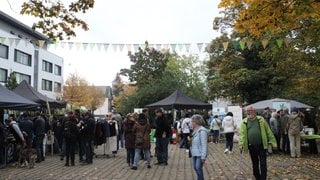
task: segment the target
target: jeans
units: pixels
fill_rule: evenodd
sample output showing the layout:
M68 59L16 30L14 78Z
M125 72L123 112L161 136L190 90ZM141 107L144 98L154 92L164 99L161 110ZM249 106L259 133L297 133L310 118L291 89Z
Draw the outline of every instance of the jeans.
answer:
M197 180L204 180L203 169L203 165L201 159L201 157L199 156L193 156L192 159L193 164L195 172L196 172L197 176Z
M136 167L137 167L138 163L140 159L140 154L143 149L143 151L147 161L147 165L150 165L151 160L150 156L150 152L149 148L144 149L138 148L135 149L134 161L133 166Z
M257 180L266 180L267 176L267 163L266 158L267 150L263 148L263 145L250 145L248 146L249 150L249 153L251 158L253 170L253 173L256 179Z
M229 151L232 151L233 147L233 140L234 132L230 133L227 133L225 134L226 138L226 149L229 149Z
M85 148L86 162L88 163L92 163L93 161L93 153L94 155L93 148L93 140L89 139L85 140Z
M212 142L218 143L219 141L218 137L219 139L219 134L220 130L213 130L211 134L214 140L214 142L212 139Z
M133 164L134 160L135 153L135 149L133 148L127 148L127 162L129 165Z
M184 148L189 149L189 145L187 137L191 134L189 133L183 133L182 136L182 142L180 144L180 148L186 147Z
M117 150L119 150L119 144L122 149L124 146L124 138L123 131L121 130L119 130L119 132L117 136ZM119 142L120 140L120 144Z
M158 163L167 163L168 159L168 150L169 138L156 138L156 151Z
M289 154L290 150L289 144L290 144L288 136L288 134L282 134L282 149L283 153L288 154Z
M35 139L35 144L37 155L37 161L41 161L44 160L43 147L43 140L45 136L43 135L38 135L40 136L36 136Z

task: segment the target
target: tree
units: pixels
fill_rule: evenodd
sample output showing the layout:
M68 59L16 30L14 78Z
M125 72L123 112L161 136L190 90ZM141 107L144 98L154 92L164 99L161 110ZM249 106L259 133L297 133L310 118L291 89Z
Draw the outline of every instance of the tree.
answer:
M11 72L9 76L5 85L8 89L12 90L18 86L18 81L17 83L16 77L14 72Z
M123 85L120 74L118 73L117 72L116 77L112 83L112 91L114 92L112 92L114 96L118 96L121 91L123 91Z
M70 74L65 84L63 94L63 98L67 103L71 104L71 110L73 105L78 106L85 106L89 104L90 104L90 95L88 86L88 82L83 78L82 78L77 74Z
M129 56L130 60L133 64L131 65L130 69L121 69L119 74L128 77L130 81L136 83L136 86L140 87L141 86L150 81L151 81L160 76L161 77L164 70L167 64L169 55L167 52L161 52L153 48L149 48L148 44L147 40L144 49L140 48L139 49L135 54L131 54L129 51Z
M227 19L228 23L223 24L233 24L235 29L241 33L248 32L253 35L259 37L270 34L286 34L295 30L302 29L306 27L304 21L309 21L313 19L320 20L320 1L316 0L281 0L277 1L271 0L241 0L243 1L235 0L222 0L219 5L220 8L224 8L224 13L226 16L220 20L224 21L225 23ZM233 18L225 18L227 17L231 17L231 14Z
M76 36L74 29L77 27L81 27L84 30L88 30L88 24L75 16L80 12L85 13L91 8L93 8L95 0L87 0L65 1L59 1L61 0L53 1L34 0L30 0L23 3L20 13L33 16L39 19L32 27L33 30L41 29L42 33L46 35L53 40L57 40L58 39L62 40L65 36L69 39L72 36Z
M86 104L86 107L90 109L93 112L97 109L102 106L105 100L105 95L104 91L94 86L90 86L88 87L89 97L88 104Z

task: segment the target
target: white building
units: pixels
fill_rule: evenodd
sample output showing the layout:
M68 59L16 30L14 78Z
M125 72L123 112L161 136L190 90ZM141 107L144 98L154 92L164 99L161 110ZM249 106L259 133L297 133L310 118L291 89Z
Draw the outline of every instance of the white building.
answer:
M29 27L21 22L0 11L0 83L5 84L10 73L14 73L19 84L23 80L25 80L39 92L53 99L59 99L62 97L63 75L63 58L47 51L47 43L50 41L47 37L33 30Z

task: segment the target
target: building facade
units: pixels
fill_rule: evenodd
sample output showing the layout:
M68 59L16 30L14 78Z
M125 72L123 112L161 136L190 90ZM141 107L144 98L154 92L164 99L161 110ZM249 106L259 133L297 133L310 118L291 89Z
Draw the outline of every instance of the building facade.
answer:
M49 40L47 37L33 30L29 27L21 22L0 11L0 83L5 84L10 74L14 73L18 83L25 80L39 92L51 98L61 100L62 96L63 78L63 58L48 51L47 50L47 44Z

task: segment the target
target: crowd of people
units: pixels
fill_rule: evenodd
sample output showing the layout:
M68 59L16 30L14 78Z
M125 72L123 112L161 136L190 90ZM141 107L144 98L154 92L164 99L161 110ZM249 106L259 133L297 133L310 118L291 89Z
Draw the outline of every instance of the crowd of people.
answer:
M280 153L287 154L294 158L299 158L301 155L300 143L301 139L300 134L304 126L311 124L308 115L308 110L304 113L295 108L292 109L290 115L288 109L277 111L273 111L266 107L260 116L251 105L246 110L246 116L237 127L233 117L233 113L229 112L221 119L216 114L208 120L201 115L197 114L192 115L190 112L186 112L182 118L173 124L163 109L159 108L155 110L155 118L151 122L148 109L143 109L142 113L130 113L124 116L116 112L106 114L105 119L99 119L95 120L91 113L87 112L81 114L78 112L69 111L65 117L55 118L54 117L50 128L47 118L39 112L35 112L35 118L31 119L29 115L25 113L19 118L14 119L13 115L6 120L6 125L1 124L1 129L8 127L10 134L12 134L17 148L36 148L37 156L36 162L40 162L45 160L45 145L46 135L49 129L52 129L56 138L61 154L61 160L65 160L65 166L75 166L75 155L77 150L79 157L79 161L81 165L88 165L93 163L94 151L94 146L105 145L105 155L108 157L116 157L118 149L126 148L126 162L132 170L137 170L139 165L139 159L145 159L147 168L151 168L151 160L153 150L157 161L154 165L159 165L164 166L168 165L168 147L172 137L172 127L177 130L178 135L181 139L179 142L179 148L185 148L192 160L193 166L199 180L204 179L203 171L202 169L208 153L208 143L216 144L220 142L221 132L225 138L225 149L223 153L233 154L233 150L234 134L240 135L239 144L240 152L249 152L252 163L253 173L256 179L266 179L267 175L267 163L266 158L271 152L267 150L272 145L273 153ZM155 150L151 149L151 139L150 134L152 129L155 129L154 137L155 139ZM5 157L1 156L0 161L1 165L4 165ZM0 143L4 144L4 134L1 134ZM0 152L4 152L3 146L1 146Z

